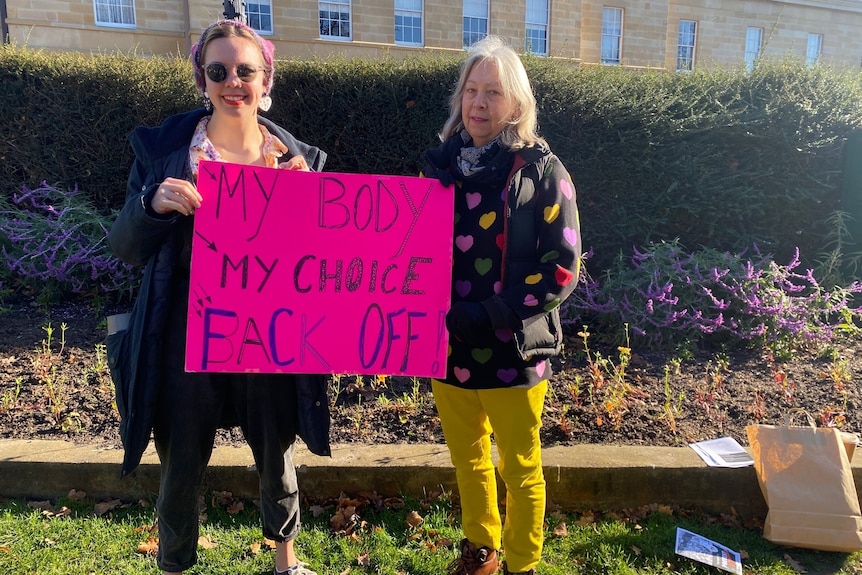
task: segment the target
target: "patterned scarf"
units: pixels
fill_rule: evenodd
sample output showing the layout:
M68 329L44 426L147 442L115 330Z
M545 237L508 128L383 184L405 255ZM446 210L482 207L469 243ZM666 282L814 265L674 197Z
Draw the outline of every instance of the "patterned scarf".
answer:
M458 135L454 136L450 139L450 146L456 143L460 144L457 149L449 151L453 155L451 161L451 169L454 174L463 178L464 184L473 189L489 190L499 190L505 183L514 161L515 154L504 148L500 141L499 136L484 146L480 147L471 146L472 140L465 130Z
M460 173L465 177L469 177L485 169L500 150L500 137L499 135L482 147L469 146L466 144L471 143L471 138L466 130L461 130L460 135L463 143L457 161L457 167Z

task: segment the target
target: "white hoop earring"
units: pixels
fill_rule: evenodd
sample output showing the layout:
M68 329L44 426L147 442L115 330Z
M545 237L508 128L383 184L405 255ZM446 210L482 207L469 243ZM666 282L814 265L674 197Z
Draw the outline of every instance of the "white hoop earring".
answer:
M272 104L272 100L270 96L265 94L260 98L258 107L261 111L266 112L270 109Z

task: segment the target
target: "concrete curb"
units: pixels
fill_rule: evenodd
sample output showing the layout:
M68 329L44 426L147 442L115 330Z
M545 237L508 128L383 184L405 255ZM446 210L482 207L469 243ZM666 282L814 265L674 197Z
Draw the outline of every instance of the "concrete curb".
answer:
M549 501L567 511L627 509L653 503L697 507L712 513L737 513L744 516L765 516L767 509L753 467L734 469L708 467L690 448L581 445L569 447L550 447L542 450ZM97 499L114 498L129 500L154 497L158 490L159 464L153 448L148 449L138 470L123 479L118 479L122 452L60 441L0 440L0 495L11 498L54 499L76 488ZM341 493L375 492L384 496L408 495L421 497L424 492L441 489L456 490L455 476L445 444L366 445L334 445L332 458L317 457L299 443L295 460L302 492L314 498L336 497ZM249 448L217 447L214 452L204 483L207 490L229 491L240 498L258 497L257 477ZM862 465L853 464L856 486L862 485Z

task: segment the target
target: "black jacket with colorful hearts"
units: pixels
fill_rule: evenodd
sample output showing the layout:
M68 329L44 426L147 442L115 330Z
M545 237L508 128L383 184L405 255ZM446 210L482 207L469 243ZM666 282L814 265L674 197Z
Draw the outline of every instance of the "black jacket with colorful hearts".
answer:
M452 302L465 301L481 303L491 318L491 327L479 341L466 344L451 336L446 382L463 388L482 389L535 385L551 376L550 358L560 353L563 337L559 307L575 288L580 272L581 240L575 188L569 174L558 157L542 144L500 154L480 178L463 176L455 166L463 140L457 134L425 154L426 165L422 175L455 182L455 225L453 255Z

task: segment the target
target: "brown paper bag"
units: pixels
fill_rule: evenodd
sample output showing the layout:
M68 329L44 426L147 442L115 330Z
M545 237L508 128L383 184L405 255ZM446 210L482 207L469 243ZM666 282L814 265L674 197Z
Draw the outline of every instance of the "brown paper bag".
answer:
M759 483L769 510L764 525L764 537L778 544L830 551L852 552L862 549L862 515L850 464L850 460L858 440L857 435L840 432L833 428L818 428L808 415L809 426L790 426L793 413L788 416L784 426L760 425L749 425L746 429Z

